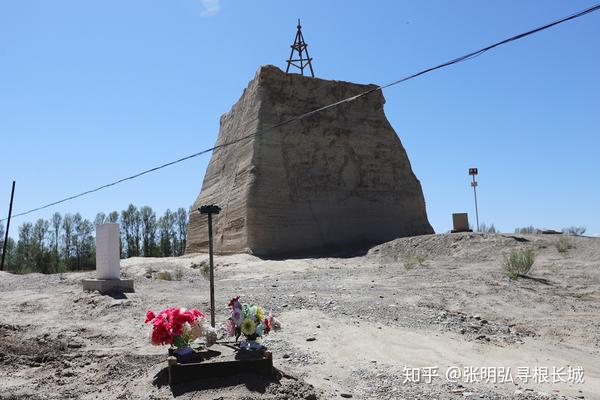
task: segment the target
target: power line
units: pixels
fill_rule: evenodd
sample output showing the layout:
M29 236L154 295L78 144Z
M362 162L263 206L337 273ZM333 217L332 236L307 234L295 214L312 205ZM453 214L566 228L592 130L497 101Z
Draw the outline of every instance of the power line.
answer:
M350 102L372 93L407 81L436 70L474 58L488 51L505 44L518 40L560 24L583 16L590 13L600 10L600 3L586 9L562 18L525 32L508 38L472 52L430 68L421 71L392 82L379 86L358 94L283 121L279 123L243 136L235 140L221 144L158 166L98 187L24 212L13 215L13 218L22 216L90 194L126 181L134 179L144 175L161 169L237 143L266 132L305 118L342 104ZM0 223L7 219L0 219Z

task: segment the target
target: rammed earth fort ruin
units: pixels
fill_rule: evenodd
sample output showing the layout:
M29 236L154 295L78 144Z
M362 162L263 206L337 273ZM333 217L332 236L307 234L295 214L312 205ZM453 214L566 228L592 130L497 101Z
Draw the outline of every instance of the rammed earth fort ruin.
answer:
M246 252L263 257L318 254L361 248L400 237L434 233L427 217L423 194L420 183L412 171L406 152L384 113L384 99L381 90L274 129L265 129L288 119L374 88L376 86L306 77L296 74L288 74L273 66L262 66L232 109L221 117L219 134L216 146L235 141L255 132L260 132L234 144L214 149L200 193L192 209L205 204L217 204L223 209L214 221L214 249L217 254ZM191 213L186 253L208 251L207 218L199 213Z

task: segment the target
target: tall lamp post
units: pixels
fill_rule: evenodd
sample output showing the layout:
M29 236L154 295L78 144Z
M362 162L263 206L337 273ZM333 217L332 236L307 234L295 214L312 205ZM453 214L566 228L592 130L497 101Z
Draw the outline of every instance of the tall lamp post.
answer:
M199 208L200 214L208 214L208 225L209 247L210 288L211 321L211 325L214 329L215 325L215 310L214 287L214 275L213 252L213 244L212 221L212 214L220 214L221 208L216 205L204 205Z
M477 231L479 232L478 208L477 199L476 188L478 184L476 180L476 176L478 175L478 169L476 168L469 168L469 175L472 176L472 180L471 185L473 188L474 194L474 198L476 217Z

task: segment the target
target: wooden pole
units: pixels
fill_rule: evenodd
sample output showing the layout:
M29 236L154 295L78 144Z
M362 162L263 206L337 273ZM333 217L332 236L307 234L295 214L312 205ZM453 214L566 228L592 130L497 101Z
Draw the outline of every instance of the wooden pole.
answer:
M4 266L7 248L8 238L11 218L13 202L15 189L15 181L13 181L12 186L10 203L6 229L5 235L5 239L3 244L3 248L2 255L0 263L0 271L4 270Z
M478 211L477 196L476 191L477 183L475 179L475 175L473 175L473 180L472 184L474 192L474 196L475 208L476 216L477 232L479 232L479 224Z
M214 275L213 252L213 244L212 221L212 213L208 213L208 221L209 243L209 255L210 277L210 293L211 315L211 325L214 329L215 325L215 309L214 286Z
M199 208L200 214L207 214L208 218L209 254L209 265L210 287L210 296L211 318L211 325L214 329L215 325L215 310L214 287L214 274L213 251L213 242L212 219L212 214L219 214L221 208L216 205L204 205Z

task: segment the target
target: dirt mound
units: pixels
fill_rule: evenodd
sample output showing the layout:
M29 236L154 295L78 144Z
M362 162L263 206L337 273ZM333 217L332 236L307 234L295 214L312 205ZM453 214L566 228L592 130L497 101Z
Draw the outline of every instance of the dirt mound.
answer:
M68 348L67 343L57 339L51 338L49 333L41 336L28 337L27 332L30 330L28 326L23 326L3 324L0 327L0 364L9 365L14 365L39 366L44 363L57 360Z
M408 255L417 255L424 256L428 259L436 259L442 257L488 259L493 256L501 256L502 252L509 248L524 244L532 243L532 239L519 236L496 234L468 233L458 233L456 234L440 234L417 236L397 239L372 248L368 254L389 262L398 260Z

